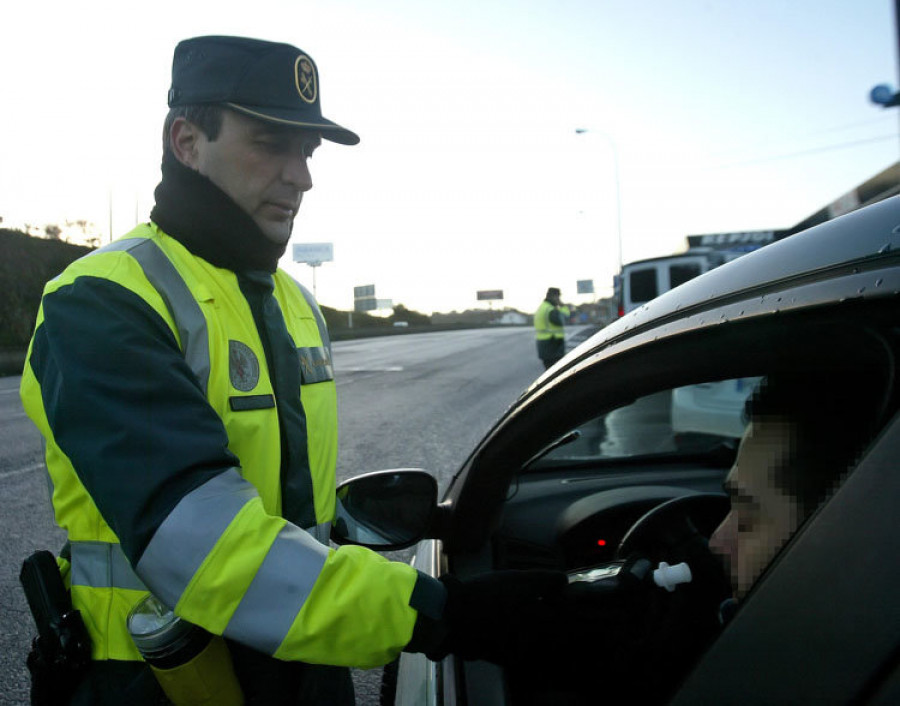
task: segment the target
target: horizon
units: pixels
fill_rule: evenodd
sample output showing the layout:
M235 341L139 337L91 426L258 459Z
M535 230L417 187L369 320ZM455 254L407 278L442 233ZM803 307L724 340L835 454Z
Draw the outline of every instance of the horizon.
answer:
M159 140L174 45L182 38L204 34L237 34L291 42L311 54L320 68L324 114L361 135L359 146L323 145L311 163L315 187L304 200L290 243L333 243L334 259L313 271L284 257L281 265L334 309L353 309L353 287L375 283L379 296L418 311L464 310L475 306L477 291L503 290L504 304L526 312L537 307L547 286L558 286L577 304L576 282L591 279L598 299L609 295L618 263L681 252L687 235L789 228L895 162L900 154L899 110L874 106L867 95L875 84L897 84L897 29L891 0L866 0L852 5L838 0L765 0L749 5L690 0L675 5L659 0L623 4L582 0L460 0L452 5L424 0L384 0L375 7L361 0L259 0L251 17L231 3L185 6L162 0L151 8L88 0L76 6L53 0L17 11L0 46L6 93L16 101L5 113L0 169L0 224L92 221L108 240L147 218L159 176ZM140 51L134 51L133 27L141 27ZM178 24L165 21L177 9Z

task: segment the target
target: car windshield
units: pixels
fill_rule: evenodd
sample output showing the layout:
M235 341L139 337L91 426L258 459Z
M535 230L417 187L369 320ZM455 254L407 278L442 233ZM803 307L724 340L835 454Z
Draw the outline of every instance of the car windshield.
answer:
M746 424L744 409L747 400L760 378L756 377L744 377L690 385L663 391L639 398L631 403L607 412L583 424L558 440L555 446L535 460L533 468L561 461L583 461L660 456L676 457L716 452L725 444L735 447L742 435Z

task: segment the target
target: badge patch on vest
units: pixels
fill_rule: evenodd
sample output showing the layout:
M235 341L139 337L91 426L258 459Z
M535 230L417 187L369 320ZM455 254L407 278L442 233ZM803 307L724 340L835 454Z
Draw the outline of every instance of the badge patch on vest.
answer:
M229 340L229 370L230 382L235 389L244 392L252 390L258 384L260 371L259 362L255 354L246 344L233 340Z

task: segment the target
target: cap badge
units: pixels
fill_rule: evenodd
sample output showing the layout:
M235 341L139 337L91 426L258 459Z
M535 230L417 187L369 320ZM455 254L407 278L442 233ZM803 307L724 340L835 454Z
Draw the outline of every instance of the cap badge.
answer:
M259 362L255 354L246 344L233 340L229 340L229 375L232 386L239 391L246 392L252 390L258 384L260 372Z
M317 99L317 77L315 68L308 56L302 54L296 59L295 66L295 76L296 86L301 99L310 104L314 104Z

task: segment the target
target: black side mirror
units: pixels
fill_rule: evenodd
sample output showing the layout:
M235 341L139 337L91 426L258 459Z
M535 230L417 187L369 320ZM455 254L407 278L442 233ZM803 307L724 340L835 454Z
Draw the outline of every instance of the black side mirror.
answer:
M406 548L423 539L432 523L437 507L437 480L424 470L402 469L376 472L353 478L339 485L336 492L337 498L336 516L332 528L331 538L338 544L356 544L379 550L394 550Z

